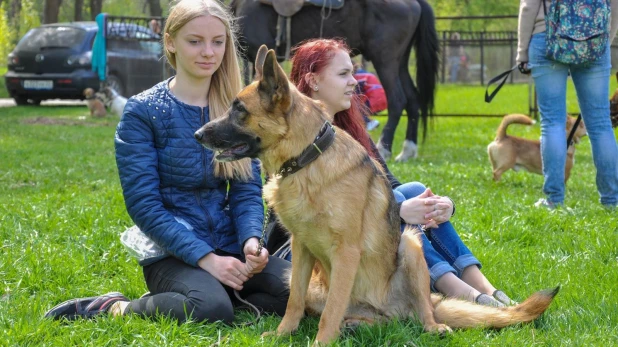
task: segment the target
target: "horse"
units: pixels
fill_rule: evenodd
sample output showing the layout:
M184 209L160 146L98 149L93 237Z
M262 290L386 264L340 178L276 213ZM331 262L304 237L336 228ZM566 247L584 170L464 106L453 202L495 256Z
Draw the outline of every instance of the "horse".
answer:
M372 63L384 88L388 103L388 119L377 144L378 151L386 161L391 157L394 135L404 108L409 116L405 139L401 153L396 157L396 161L401 162L417 157L417 145L419 118L423 128L423 139L427 130L427 120L433 113L435 90L437 83L439 59L439 45L433 10L425 0L347 0L341 9L329 11L328 5L329 1L325 0L327 5L321 7L310 5L303 6L291 19L291 46L311 38L344 38L350 47ZM247 61L254 61L259 48L263 43L274 50L276 42L278 14L273 7L254 0L233 0L230 5L232 11L237 18L240 29L239 43ZM407 67L413 45L415 49L418 89L417 89Z

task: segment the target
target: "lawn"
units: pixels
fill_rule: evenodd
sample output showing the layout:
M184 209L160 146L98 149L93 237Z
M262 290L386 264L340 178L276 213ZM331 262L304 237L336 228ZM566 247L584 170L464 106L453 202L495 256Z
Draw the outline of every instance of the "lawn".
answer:
M191 345L212 346L219 340L221 346L307 346L317 332L317 318L303 320L299 333L289 338L261 340L260 333L277 328L279 317L267 317L254 326L233 328L218 324L178 324L166 319L148 320L133 316L64 323L42 319L44 312L62 300L119 290L131 298L137 298L146 291L140 268L119 242L119 234L132 223L125 210L114 159L113 137L117 118L89 119L86 107L28 107L0 108L0 337L0 345L19 346L187 346ZM585 138L576 150L576 163L567 187L566 204L573 212L535 209L533 203L542 196L542 177L524 172L507 172L500 183L493 182L485 148L494 136L500 118L439 117L432 122L418 159L406 164L388 163L391 170L402 181L422 181L437 193L450 196L458 206L453 222L463 239L484 265L483 271L494 284L517 300L522 300L534 291L561 285L562 289L547 312L537 322L496 330L475 329L457 331L443 338L424 333L418 322L411 320L360 328L341 337L335 346L519 346L542 345L607 346L618 342L618 308L616 304L618 275L618 219L615 212L605 211L598 202L589 141ZM437 113L494 113L527 112L527 86L507 86L489 107L482 102L483 88L452 87L440 88L437 103ZM508 132L529 138L539 138L539 127L513 126ZM400 148L406 120L405 116L398 130L394 149ZM249 321L252 316L248 313L240 315L239 321ZM377 117L383 125L387 118Z

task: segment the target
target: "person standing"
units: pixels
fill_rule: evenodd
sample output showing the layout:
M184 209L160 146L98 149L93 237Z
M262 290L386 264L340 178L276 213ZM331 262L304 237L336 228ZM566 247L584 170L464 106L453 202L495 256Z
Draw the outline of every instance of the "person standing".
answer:
M576 15L580 16L565 30L573 32L579 36L590 29L591 24L599 27L598 31L606 34L609 39L603 46L598 56L580 63L565 63L547 57L548 39L545 15L552 5L552 1L532 0L521 0L520 4L518 30L518 47L516 60L523 72L530 71L535 84L541 116L541 150L544 180L543 191L545 197L537 201L536 206L553 209L564 205L565 193L565 168L567 148L565 140L567 136L565 126L567 113L566 108L566 83L569 73L575 86L582 117L587 129L592 147L593 158L596 169L596 183L602 205L613 210L618 204L618 148L609 117L609 83L611 64L610 46L618 28L618 0L600 0L588 1L580 6L574 3L584 3L584 1L571 1L568 6L560 9L562 13L577 8ZM606 16L611 7L611 18Z

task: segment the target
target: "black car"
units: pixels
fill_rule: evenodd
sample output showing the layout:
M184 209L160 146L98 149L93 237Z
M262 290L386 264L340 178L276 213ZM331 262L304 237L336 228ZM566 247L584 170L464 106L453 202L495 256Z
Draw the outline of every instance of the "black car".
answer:
M10 95L18 105L37 104L46 99L84 99L83 91L87 88L99 89L99 80L95 72L91 70L92 47L98 28L95 22L74 22L43 25L26 33L8 57L8 71L5 76L6 86ZM115 34L126 32L126 39L108 39L107 48L108 83L121 95L128 97L149 88L163 79L165 72L159 35L147 28L133 24L124 24L114 29ZM111 27L118 24L110 22Z

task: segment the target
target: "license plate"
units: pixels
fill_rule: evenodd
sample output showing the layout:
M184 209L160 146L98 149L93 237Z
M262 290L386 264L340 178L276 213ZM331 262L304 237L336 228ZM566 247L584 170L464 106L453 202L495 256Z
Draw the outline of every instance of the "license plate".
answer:
M53 89L53 81L51 80L24 80L24 88L27 89L44 90L48 90Z

